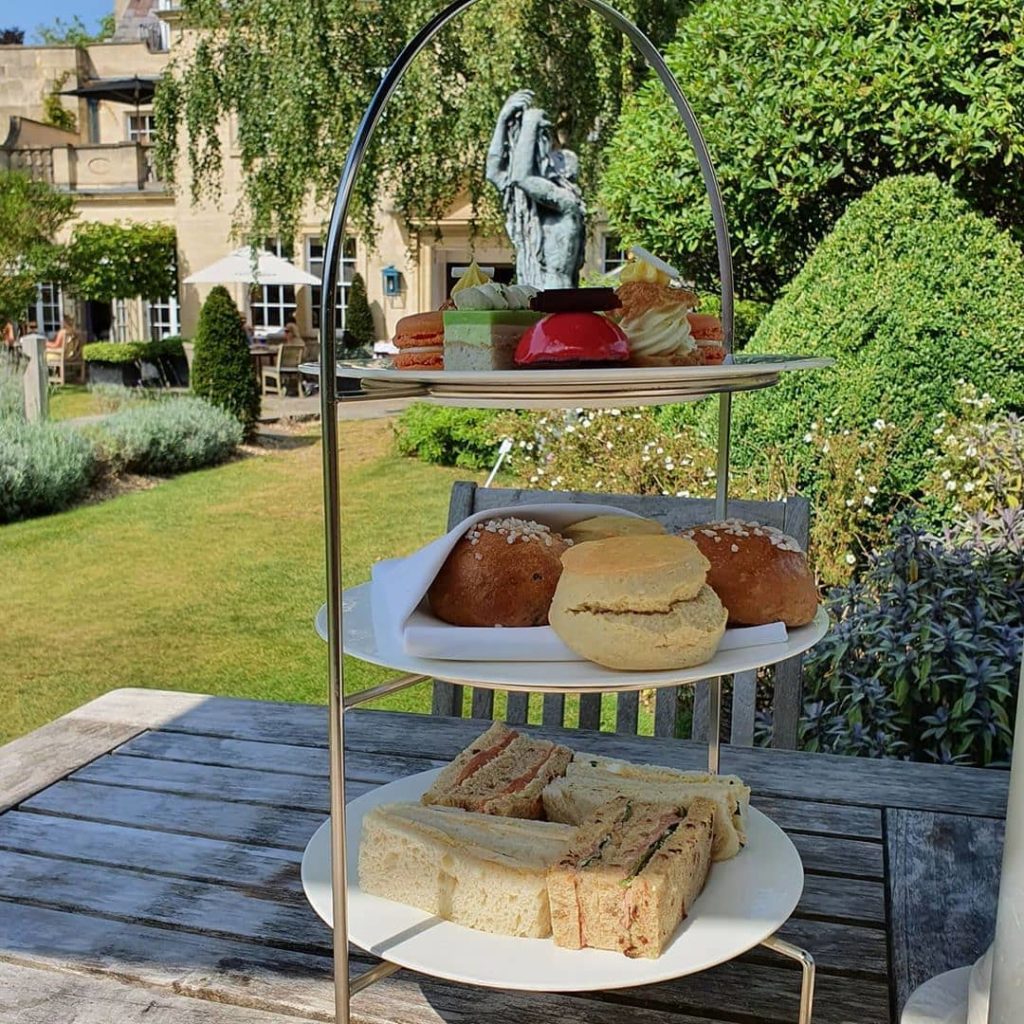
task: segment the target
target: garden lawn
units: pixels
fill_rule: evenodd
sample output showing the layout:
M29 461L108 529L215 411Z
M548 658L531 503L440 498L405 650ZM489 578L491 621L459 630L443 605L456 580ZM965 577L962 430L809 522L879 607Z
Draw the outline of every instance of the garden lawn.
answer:
M85 385L66 385L50 388L49 399L49 417L54 420L64 420L100 414L105 411L99 396L89 391Z
M0 572L3 622L0 639L0 743L35 728L110 689L127 686L187 690L271 700L322 702L327 698L325 647L313 630L312 618L324 598L320 438L291 438L295 446L164 481L155 487L47 517L0 527ZM366 580L373 561L410 552L445 529L450 484L473 473L431 466L390 454L390 420L343 422L344 585ZM392 709L430 711L429 684L423 684L375 704ZM348 660L346 690L362 689L395 673Z

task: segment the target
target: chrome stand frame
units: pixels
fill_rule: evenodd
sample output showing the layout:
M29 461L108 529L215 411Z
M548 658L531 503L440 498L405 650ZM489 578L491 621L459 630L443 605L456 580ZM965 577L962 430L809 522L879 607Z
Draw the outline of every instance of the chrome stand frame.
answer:
M799 963L802 971L798 1024L811 1024L815 981L815 961L810 953L774 935L761 942L762 946Z
M455 0L436 15L414 36L384 75L360 123L348 153L335 198L325 245L321 305L321 332L320 383L323 454L329 703L329 762L330 778L332 907L334 926L335 1024L350 1024L350 996L399 969L385 960L357 978L350 978L348 960L347 877L345 826L345 761L344 710L418 683L425 677L409 675L352 695L345 695L342 640L341 501L337 407L337 354L333 306L348 210L354 189L355 178L384 109L413 59L446 24L478 0ZM658 50L633 23L604 0L573 0L597 14L623 33L634 45L662 82L682 121L699 164L713 215L721 286L721 315L726 353L732 353L734 291L730 241L720 189L705 142L687 100ZM728 505L731 393L720 393L716 499L716 517L726 519ZM708 749L709 772L718 773L720 752L721 678L711 680ZM806 997L802 996L800 1024L809 1024L813 962L807 954L773 938L764 945L803 962Z

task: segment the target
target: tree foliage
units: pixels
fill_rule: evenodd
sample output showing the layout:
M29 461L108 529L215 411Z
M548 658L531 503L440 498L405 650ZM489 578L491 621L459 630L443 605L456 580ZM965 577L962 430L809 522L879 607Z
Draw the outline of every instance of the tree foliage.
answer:
M110 39L114 34L116 27L115 16L111 13L100 18L97 29L91 30L78 15L74 15L68 20L58 17L50 24L37 26L35 34L40 44L47 46L67 46L84 47Z
M254 373L247 340L238 308L225 287L216 285L202 306L194 340L195 347L191 372L191 391L236 417L247 435L253 430L260 411L260 392Z
M87 222L77 226L63 254L63 281L71 292L83 299L104 301L139 296L149 299L159 299L177 293L176 236L173 226L156 223L111 223Z
M20 319L35 292L37 282L51 277L58 252L53 240L60 229L74 216L72 197L57 192L45 182L35 180L20 172L0 170L0 318Z
M1024 18L1019 0L913 0L895 5L887 0L708 0L690 15L665 55L701 123L720 179L733 238L739 293L772 299L838 219L850 201L894 174L931 172L952 183L977 208L1024 239ZM652 80L626 107L613 142L602 197L625 242L640 243L678 262L703 286L718 276L711 219L695 156L662 87Z
M16 27L0 28L0 45L23 45L25 33L24 30Z
M217 196L224 153L223 121L233 118L245 181L238 226L253 239L275 234L292 238L301 208L310 193L321 209L330 204L352 136L381 75L406 42L442 6L435 0L382 0L358 5L346 0L182 0L185 23L200 29L192 50L174 61L156 96L158 161L165 176L173 175L178 145L186 145L194 199ZM583 7L554 0L496 0L475 5L443 29L413 64L381 122L359 178L354 215L365 236L372 231L372 208L385 192L408 225L435 221L465 188L485 219L494 218L497 205L483 174L484 155L501 105L514 89L531 87L553 120L563 143L580 154L583 188L594 185L602 151L619 114L621 99L639 84L643 65L618 34ZM687 4L669 0L628 0L619 7L659 43L667 42Z
M757 463L765 449L778 445L801 470L801 487L823 475L805 435L826 417L838 428L870 432L879 420L896 425L899 437L881 485L880 505L888 495L914 495L931 468L943 418L959 411L958 381L968 381L991 398L993 410L1024 410L1024 259L1017 243L931 175L889 179L852 204L762 322L746 352L794 352L835 357L834 369L786 374L775 388L737 400L734 419L734 452L739 463ZM828 487L827 476L817 484Z
M350 286L345 314L345 329L355 346L372 346L376 339L376 330L371 309L367 297L365 282L360 274L355 273Z
M77 119L74 112L65 107L61 100L61 92L71 75L71 70L66 70L55 78L50 89L43 97L43 119L45 123L66 131L73 132L77 131Z

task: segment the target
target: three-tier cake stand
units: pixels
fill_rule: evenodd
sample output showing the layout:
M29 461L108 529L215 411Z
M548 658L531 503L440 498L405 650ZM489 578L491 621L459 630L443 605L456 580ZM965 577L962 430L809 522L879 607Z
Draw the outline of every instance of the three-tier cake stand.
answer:
M716 497L717 518L727 518L732 392L773 386L781 373L827 365L829 360L733 358L733 280L730 243L720 191L704 139L682 91L658 50L634 24L603 0L577 0L627 36L657 74L676 107L698 160L713 214L722 291L721 309L727 359L722 367L516 371L506 374L370 370L338 366L332 307L346 220L356 175L383 110L411 62L443 26L478 0L455 0L419 30L385 74L360 123L342 173L327 236L321 306L320 392L322 413L327 601L317 623L327 642L329 675L330 818L311 840L303 861L303 884L313 907L334 929L336 1022L349 1024L351 996L402 967L471 984L538 991L580 991L639 985L687 975L733 958L760 944L802 965L799 1024L811 1024L815 964L810 954L775 935L795 908L803 887L802 864L789 838L765 816L752 809L748 850L732 861L717 864L697 907L665 954L658 960L633 960L602 950L558 950L550 941L518 939L471 932L418 911L361 893L354 865L363 813L380 802L419 798L435 773L424 773L384 786L346 805L344 715L348 709L430 678L453 679L492 689L577 693L643 689L710 679L708 771L718 773L722 675L784 660L812 646L827 630L827 618L821 610L812 624L790 632L789 642L722 654L701 667L673 672L614 672L589 663L459 662L412 658L375 638L367 586L342 593L337 376L361 376L378 387L418 385L425 400L436 404L516 408L580 408L673 403L717 395L719 404ZM401 677L353 695L343 691L344 653L403 671ZM348 939L383 959L356 979L349 976Z

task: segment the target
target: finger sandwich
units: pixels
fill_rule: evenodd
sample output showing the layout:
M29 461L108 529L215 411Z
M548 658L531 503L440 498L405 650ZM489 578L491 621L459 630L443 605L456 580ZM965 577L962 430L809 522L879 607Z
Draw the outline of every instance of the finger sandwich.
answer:
M553 935L556 945L573 949L589 947L619 951L630 957L658 958L703 888L709 870L716 805L710 800L696 799L687 807L620 796L600 806L582 823L565 854L548 871L548 885Z
M443 807L427 807L412 802L377 806L364 817L358 867L361 890L370 894L410 905L449 921L492 933L540 939L552 935L547 886L547 869L563 855L576 829L563 824L506 818Z

